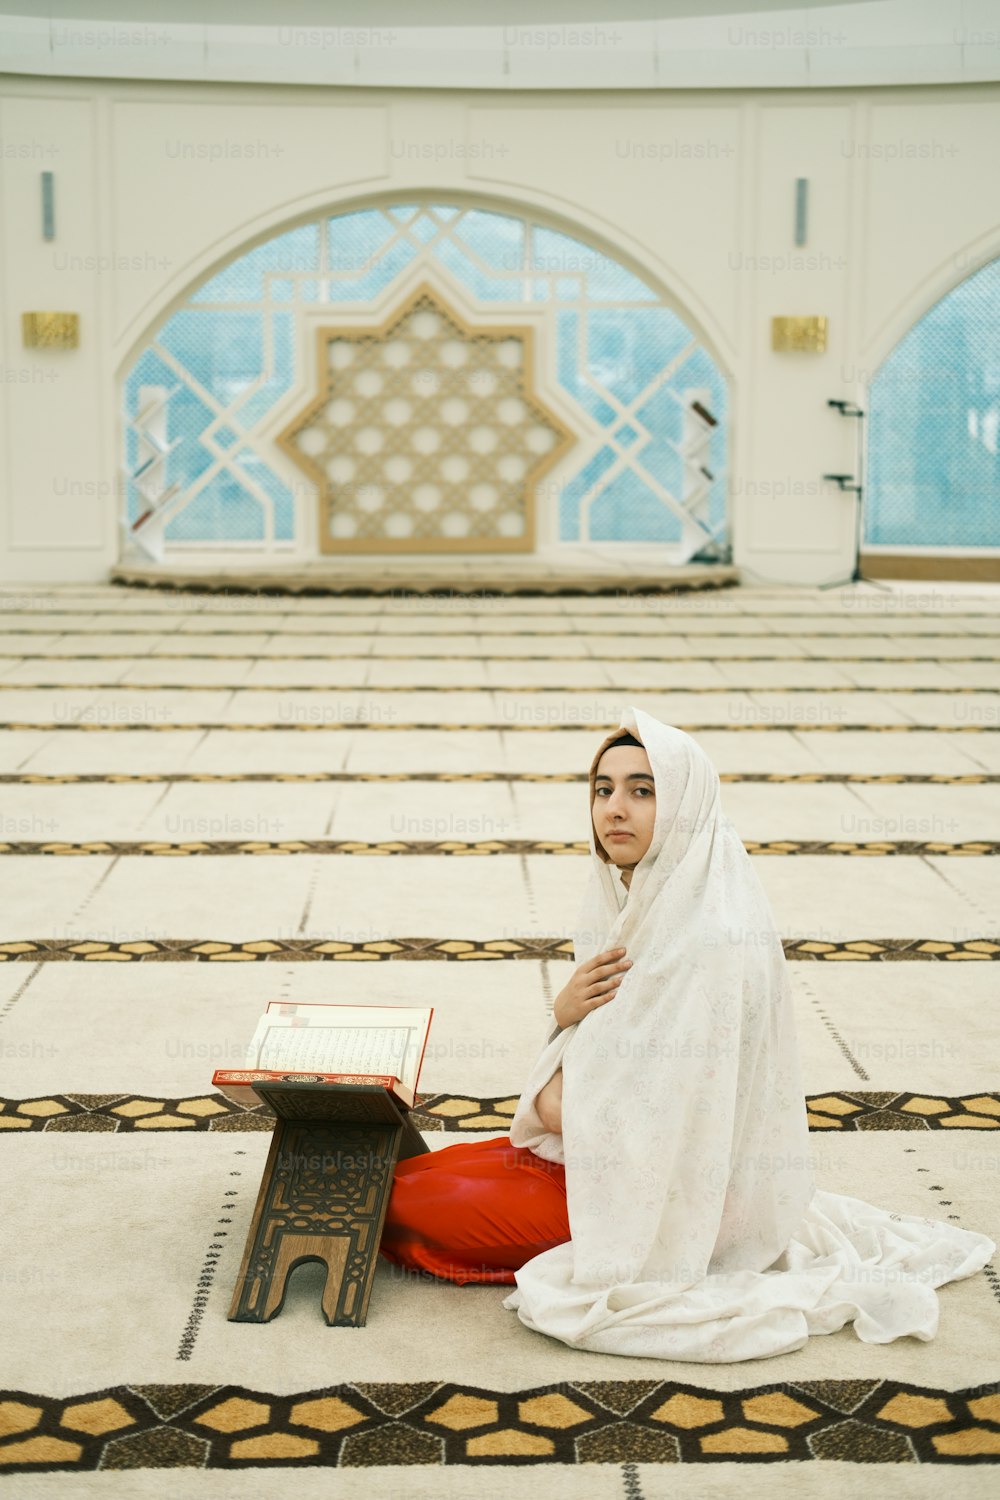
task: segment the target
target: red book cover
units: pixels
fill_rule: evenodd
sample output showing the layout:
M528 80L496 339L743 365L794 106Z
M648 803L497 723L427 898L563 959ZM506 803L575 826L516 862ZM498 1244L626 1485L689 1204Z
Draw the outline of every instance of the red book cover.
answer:
M263 1102L256 1093L253 1085L258 1082L270 1083L287 1082L382 1086L407 1107L413 1107L414 1097L396 1076L319 1073L288 1073L269 1070L217 1069L212 1076L213 1086L234 1102L251 1106Z

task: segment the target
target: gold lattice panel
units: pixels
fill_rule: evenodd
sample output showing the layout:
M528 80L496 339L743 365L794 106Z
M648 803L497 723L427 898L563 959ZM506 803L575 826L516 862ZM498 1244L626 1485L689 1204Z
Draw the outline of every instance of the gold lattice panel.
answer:
M318 394L278 437L279 446L317 483L320 499L319 539L322 552L529 551L535 546L535 485L575 439L535 393L533 328L469 324L431 287L422 284L382 325L323 328L318 331L317 372Z

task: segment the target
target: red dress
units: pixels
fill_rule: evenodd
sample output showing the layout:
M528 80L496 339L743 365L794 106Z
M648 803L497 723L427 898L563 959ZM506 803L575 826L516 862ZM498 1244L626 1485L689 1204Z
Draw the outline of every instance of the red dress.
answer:
M542 1159L527 1148L514 1147L507 1136L459 1143L397 1162L379 1251L394 1264L427 1271L460 1284L475 1282L515 1284L514 1271L538 1254L570 1239L563 1165Z

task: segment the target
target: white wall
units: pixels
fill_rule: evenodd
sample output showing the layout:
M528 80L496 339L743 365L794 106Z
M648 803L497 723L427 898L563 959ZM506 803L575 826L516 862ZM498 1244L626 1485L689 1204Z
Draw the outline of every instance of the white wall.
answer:
M656 284L709 346L731 383L731 522L735 562L752 578L815 582L846 575L853 563L854 499L819 481L821 473L854 471L855 424L827 410L828 396L865 401L867 379L907 328L949 288L1000 252L1000 206L995 189L995 142L1000 134L1000 84L909 88L528 94L140 83L7 77L0 91L0 345L3 514L0 579L97 580L117 558L119 424L116 380L151 330L210 268L295 219L417 191L529 209L612 252ZM81 313L81 347L71 352L28 351L21 344L21 312L49 309ZM823 356L770 351L772 314L827 314L831 344ZM792 243L795 177L810 179L810 231L804 248ZM56 240L42 240L39 176L46 169L56 177Z

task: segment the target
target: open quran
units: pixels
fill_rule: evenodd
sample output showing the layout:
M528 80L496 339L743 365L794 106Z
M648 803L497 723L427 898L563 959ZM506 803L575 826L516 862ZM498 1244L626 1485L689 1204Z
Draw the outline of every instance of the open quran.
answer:
M415 1102L417 1084L434 1008L270 1001L261 1017L248 1047L246 1064L244 1068L215 1070L212 1084L237 1104L268 1102L256 1087L285 1083L321 1085L379 1085L409 1109Z
M410 1116L434 1008L271 1001L257 1023L243 1068L215 1070L213 1084L237 1104L266 1106L274 1115L273 1132L228 1316L231 1321L267 1322L281 1311L290 1274L304 1261L320 1261L327 1269L322 1304L327 1324L358 1327L365 1323L378 1250L397 1161L430 1150Z

